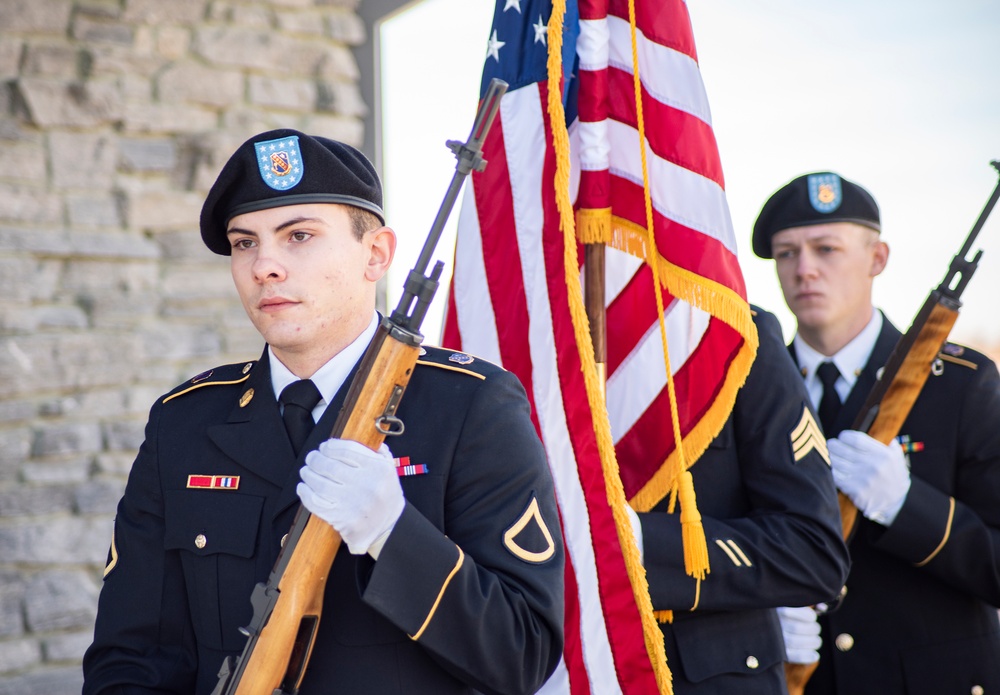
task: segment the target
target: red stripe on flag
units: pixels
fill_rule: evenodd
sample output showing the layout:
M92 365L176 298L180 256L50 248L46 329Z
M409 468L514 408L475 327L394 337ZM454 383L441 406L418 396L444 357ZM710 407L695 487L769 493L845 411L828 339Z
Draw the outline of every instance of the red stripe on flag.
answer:
M724 175L713 130L709 124L696 116L658 101L642 88L642 104L646 136L651 150L659 156L677 165L706 177L724 188ZM634 98L610 100L609 115L611 119L638 129ZM609 67L608 80L611 93L622 94L632 93L634 89L632 73Z
M682 0L659 0L655 2L635 2L636 24L646 38L675 50L688 56L697 62L697 53L686 3ZM629 21L628 0L609 0L608 14Z

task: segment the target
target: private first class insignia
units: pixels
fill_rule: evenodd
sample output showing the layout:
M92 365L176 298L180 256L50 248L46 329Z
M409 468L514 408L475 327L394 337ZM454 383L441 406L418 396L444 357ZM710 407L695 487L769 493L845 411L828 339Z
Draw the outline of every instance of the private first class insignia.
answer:
M808 186L808 192L810 203L817 212L824 213L830 213L836 210L843 201L840 177L835 174L815 174L809 176L807 180Z
M299 145L298 135L283 138L255 143L255 147L260 174L265 183L274 190L287 190L298 184L302 179L304 172L304 166Z
M504 545L508 551L521 560L535 564L542 563L550 559L555 554L555 545L553 537L541 515L537 498L533 496L529 505L517 520L505 532L503 536Z
M829 466L830 464L829 454L825 437L808 408L804 406L802 418L790 435L791 443L795 462L798 462L812 451L816 451Z

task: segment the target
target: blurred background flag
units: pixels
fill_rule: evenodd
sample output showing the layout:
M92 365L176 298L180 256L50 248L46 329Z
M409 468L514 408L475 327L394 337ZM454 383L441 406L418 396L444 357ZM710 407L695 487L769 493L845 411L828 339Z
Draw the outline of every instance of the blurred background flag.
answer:
M686 7L682 0L636 1L634 32L627 0L498 0L487 46L482 85L499 76L511 85L484 147L487 169L472 176L459 217L455 264L442 343L497 362L519 376L526 389L555 480L567 550L566 644L562 663L543 693L670 693L669 674L623 506L627 497L638 510L647 510L677 488L682 470L691 465L723 426L756 352L756 337L739 268L720 164ZM606 411L583 308L578 244L583 242L606 245L607 376ZM667 343L677 408L672 408L663 343ZM641 108L636 108L635 60L641 80ZM660 280L662 330L654 277ZM575 200L576 220L567 205Z

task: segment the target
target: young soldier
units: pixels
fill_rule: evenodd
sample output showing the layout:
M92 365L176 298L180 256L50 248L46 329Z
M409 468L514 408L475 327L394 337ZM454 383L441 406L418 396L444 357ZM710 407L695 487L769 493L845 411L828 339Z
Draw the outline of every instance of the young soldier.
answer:
M329 436L359 360L376 330L375 288L392 261L397 237L383 222L381 185L373 167L359 151L341 143L285 129L252 137L234 153L208 195L201 216L201 235L211 251L231 257L232 276L247 314L267 344L260 360L215 368L184 383L153 404L142 445L118 510L92 646L84 658L85 694L210 693L224 657L239 655L246 641L239 628L251 622L251 589L268 577L300 501L344 538L326 586L323 615L301 694L533 693L549 675L562 654L563 554L552 483L520 383L506 371L462 353L425 348L397 413L406 430L379 451Z
M773 258L786 303L797 318L797 333L790 347L828 435L834 481L860 510L860 520L850 545L852 567L841 606L820 618L821 640L816 637L816 613L807 608L780 611L790 661L820 661L806 693L897 695L1000 692L1000 631L995 606L1000 605L1000 378L993 362L969 348L947 343L933 364L925 386L895 442L887 446L850 427L901 334L872 303L873 282L886 266L890 249L880 237L880 210L867 190L833 173L821 172L798 177L779 189L764 205L753 229L753 249L760 258Z

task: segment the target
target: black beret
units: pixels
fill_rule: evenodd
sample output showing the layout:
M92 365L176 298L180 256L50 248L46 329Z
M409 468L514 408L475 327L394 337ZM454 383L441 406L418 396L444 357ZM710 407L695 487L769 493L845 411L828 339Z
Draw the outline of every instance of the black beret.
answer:
M864 188L831 172L818 172L797 177L775 192L764 205L754 225L752 235L752 247L755 254L763 259L772 258L771 239L774 234L785 229L835 222L853 222L880 232L880 215L878 206L873 196Z
M221 255L231 255L231 248L226 236L227 224L233 217L250 212L277 207L310 203L335 203L358 207L373 213L384 224L381 183L373 165L360 151L346 144L326 138L308 135L292 129L280 129L261 133L242 144L226 163L209 192L201 211L200 224L202 238L210 250Z

